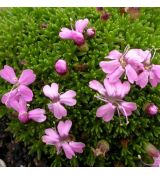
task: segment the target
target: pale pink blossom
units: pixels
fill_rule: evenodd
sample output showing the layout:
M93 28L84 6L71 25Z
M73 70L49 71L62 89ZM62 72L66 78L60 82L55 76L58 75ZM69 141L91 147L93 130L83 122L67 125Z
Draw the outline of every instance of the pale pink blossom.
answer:
M43 91L45 95L45 96L49 97L51 101L52 102L48 104L48 106L49 110L53 113L56 118L61 119L63 117L67 116L67 111L64 107L63 105L72 106L74 106L76 103L76 98L75 100L76 92L72 90L68 90L68 91L62 94L59 94L58 89L59 91L59 87L58 84L54 83L52 83L51 86L47 85L44 86Z
M12 84L13 84L13 87L10 92L7 93L3 95L2 100L1 98L2 103L6 104L7 107L11 106L9 104L11 99L15 98L17 99L22 98L27 102L32 101L33 96L33 92L32 91L28 86L29 85L35 81L36 76L33 72L32 70L28 69L24 70L20 76L19 79L16 76L13 68L7 65L6 64L2 70L0 70L0 77Z
M39 109L41 108L34 109L30 111L28 111L28 107L26 101L25 102L23 98L18 99L20 100L12 100L10 103L11 107L16 110L19 114L18 115L18 119L23 123L25 123L31 120L32 120L39 123L44 122L46 120L45 111L44 109Z
M85 43L85 39L83 34L84 30L87 26L89 22L88 19L83 19L85 20L79 19L81 20L76 21L75 26L75 30L71 29L73 30L66 28L62 28L60 34L59 32L59 37L63 39L68 39L72 40L79 46L84 44Z
M72 159L76 152L77 153L83 153L83 149L85 146L86 145L81 142L76 142L71 139L73 137L70 137L69 132L71 128L72 124L72 121L68 120L65 121L61 121L58 123L57 130L55 129L49 128L45 130L45 134L46 135L42 136L42 141L48 145L53 145L55 146L57 150L57 154L60 154L62 150L63 150L65 154L68 159Z
M102 69L107 75L108 78L110 82L114 82L118 81L121 77L123 75L125 75L130 83L135 83L133 82L137 81L138 75L138 71L141 69L143 69L143 63L142 65L143 59L137 54L137 50L140 50L138 49L129 49L131 50L127 50L123 53L118 52L120 51L115 50L111 51L108 56L104 57L111 60L109 61L101 61L100 64L99 64Z
M148 82L153 86L151 87L156 87L160 81L160 65L156 65L151 63L152 56L150 51L146 50L146 51L141 50L141 54L140 56L141 58L139 59L143 60L143 66L140 71L140 72L136 81L136 84L140 86L142 88L147 87L145 86L149 83Z
M109 82L109 81L106 77L104 80L104 85L103 85L99 82L97 80L93 80L89 82L89 87L93 89L99 93L101 95L98 95L95 97L105 102L105 104L97 109L96 116L99 117L103 118L103 120L107 122L111 120L112 120L116 110L117 110L119 116L120 116L120 112L126 117L127 125L128 123L128 116L132 115L132 112L136 110L137 108L136 104L132 102L127 102L122 99L128 94L130 90L130 86L129 82L126 81L122 83L120 80L114 83Z

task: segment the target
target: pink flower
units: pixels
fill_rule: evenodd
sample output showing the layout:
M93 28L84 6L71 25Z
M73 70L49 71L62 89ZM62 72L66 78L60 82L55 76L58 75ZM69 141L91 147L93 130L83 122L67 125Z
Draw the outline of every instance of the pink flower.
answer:
M71 29L73 30L71 30L67 28L62 28L60 34L59 32L59 37L63 39L68 39L72 40L79 46L83 45L85 42L84 36L83 33L84 30L87 26L89 22L88 19L83 19L85 20L80 20L76 21L75 28L75 30Z
M155 65L151 63L151 56L152 58L150 51L145 51L141 50L141 54L140 56L143 61L143 68L141 68L141 71L137 78L136 83L138 85L142 88L144 88L148 83L149 81L152 86L152 87L156 87L160 81L160 65Z
M130 89L130 84L126 81L122 83L120 80L114 83L109 82L108 78L104 79L104 86L99 82L96 80L94 80L90 81L89 86L91 88L98 92L100 95L95 97L105 102L106 104L98 108L96 114L97 117L102 117L104 121L108 122L109 121L112 119L116 110L118 111L118 115L120 116L120 111L126 118L127 124L129 123L128 120L128 115L129 117L132 113L132 112L136 110L137 108L136 104L132 102L127 102L123 100L122 100L128 93Z
M59 87L58 84L54 83L52 83L50 87L49 85L44 86L43 91L45 95L46 96L50 98L52 102L49 104L48 105L49 110L53 113L56 118L61 119L63 117L67 116L67 111L64 107L63 104L69 106L74 106L76 103L76 99L73 98L76 96L76 92L72 90L70 90L62 94L59 94L58 91Z
M33 95L33 93L31 89L27 87L29 85L35 81L36 76L33 72L32 70L28 69L23 71L19 79L17 78L13 69L13 68L7 65L6 65L3 67L5 68L0 71L0 76L7 81L12 84L13 84L13 87L10 92L5 94L2 98L2 103L7 104L5 105L9 107L10 99L22 97L27 102L32 101Z
M42 141L48 145L54 145L56 147L58 155L63 149L63 150L65 154L68 159L72 159L73 156L75 156L75 153L82 153L85 146L86 145L80 142L76 142L71 140L71 138L69 134L70 129L72 125L72 121L68 120L64 121L66 122L61 121L59 122L57 128L57 132L55 129L49 128L45 130L45 134L47 135L42 136Z
M58 74L61 75L65 75L66 74L68 70L66 61L61 59L60 59L56 62L55 67L55 69Z
M106 58L112 60L110 61L101 61L99 65L106 74L107 72L107 76L110 82L115 82L119 80L124 73L127 77L129 82L132 83L136 82L138 77L137 71L143 67L143 64L140 62L144 61L138 58L133 56L136 54L137 54L137 49L132 49L130 50L128 52L128 50L123 53L123 54L116 50L111 51L109 54ZM132 55L132 57L129 56Z
M28 110L28 109L26 101L25 102L23 98L20 98L19 101L15 100L11 101L10 103L11 107L17 111L19 113L18 117L21 122L24 123L29 122L27 121L32 120L39 123L44 122L46 120L45 111L45 110L39 108L29 111Z

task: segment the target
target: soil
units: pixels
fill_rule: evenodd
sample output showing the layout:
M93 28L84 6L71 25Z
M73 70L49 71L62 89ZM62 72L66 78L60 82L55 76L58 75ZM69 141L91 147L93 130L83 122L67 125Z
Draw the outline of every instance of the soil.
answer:
M48 159L41 160L37 160L35 155L28 155L28 151L27 147L25 147L23 143L18 142L14 139L12 134L4 130L7 128L7 124L9 121L9 119L5 117L4 117L0 119L0 159L2 159L5 163L7 167L44 167L49 166L46 160Z

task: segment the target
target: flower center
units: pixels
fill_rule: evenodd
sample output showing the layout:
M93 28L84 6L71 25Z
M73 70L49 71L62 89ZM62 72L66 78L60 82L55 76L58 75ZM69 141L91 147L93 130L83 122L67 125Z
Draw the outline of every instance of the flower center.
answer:
M144 66L145 70L150 70L152 67L152 65L148 65Z
M122 66L124 69L127 64L125 60L124 56L122 56L119 61L120 61L121 66Z
M58 102L60 100L60 96L58 95L59 96L55 96L52 101L54 103Z

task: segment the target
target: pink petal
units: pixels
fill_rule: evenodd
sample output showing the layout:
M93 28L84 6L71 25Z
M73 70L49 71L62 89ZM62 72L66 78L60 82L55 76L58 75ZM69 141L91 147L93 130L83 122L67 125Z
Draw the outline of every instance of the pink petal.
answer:
M135 111L137 108L137 107L136 103L131 102L127 102L123 101L120 106L119 108L124 116L130 116L134 110Z
M124 72L124 70L121 65L120 67L116 69L113 73L107 75L107 76L109 79L109 81L113 83L113 82L117 82L120 78Z
M85 20L80 20L76 21L75 26L76 31L82 33L83 33L84 30L87 26L89 22L89 20L87 19L83 19Z
M58 101L57 103L53 103L48 105L49 110L52 112L57 119L61 119L63 117L67 116L67 111Z
M46 120L45 111L46 110L41 109L37 108L39 109L35 109L28 112L28 118L33 120L34 121L39 122L40 123L45 121Z
M137 78L137 73L136 72L132 67L132 66L128 64L125 68L127 77L128 77L128 81L131 83L135 83L133 82L136 81L138 77Z
M12 108L16 110L16 111L20 113L24 113L27 112L27 104L25 100L21 97L17 98L19 99L11 99L11 100L10 104Z
M152 67L151 71L155 73L154 74L160 79L160 65L152 65Z
M136 84L140 86L142 88L143 88L147 85L148 81L148 77L149 75L148 71L143 71L138 77L138 78L136 82Z
M155 157L154 159L154 163L153 163L152 167L160 167L160 154L159 157Z
M121 98L125 98L123 97L128 94L130 90L130 83L126 81L125 82L124 81L122 85L121 83L121 86L117 88L117 93Z
M75 154L71 147L68 143L63 143L62 146L63 149L67 158L70 159L72 159L73 156L75 156Z
M110 103L107 104L102 106L97 109L96 116L98 117L102 117L104 121L108 122L109 121L113 118L115 111L116 107L114 106Z
M120 82L118 81L115 83L113 83L109 82L108 78L105 78L104 80L104 84L106 91L109 97L110 96L115 96L116 94L116 83Z
M70 106L74 106L75 105L77 101L74 99L72 99L76 96L76 92L72 90L70 90L60 95L60 103Z
M25 85L29 85L35 81L36 77L36 76L32 70L28 69L27 69L23 71L18 81L20 83L18 84Z
M49 97L50 99L54 99L52 98L59 96L58 90L59 88L58 84L54 83L53 84L52 82L51 87L49 85L45 85L43 88L43 93L44 91L45 96Z
M65 28L62 28L60 33L59 34L60 38L65 39L67 39L74 40L77 45L80 45L84 43L85 42L83 34L79 32Z
M16 84L18 80L12 67L11 67L7 65L6 66L5 64L4 69L0 70L0 74L1 78L5 79L7 81L12 84Z
M17 89L16 89L14 90L13 90L3 95L1 99L1 102L7 106L9 108L11 108L11 104L10 104L13 100L17 100Z
M62 28L60 34L59 32L59 37L63 39L72 39L72 30L71 30L67 28Z
M160 81L160 79L153 73L155 72L150 71L149 78L149 82L151 83L152 87L156 87L157 85Z
M107 73L111 73L115 71L120 65L120 63L116 60L112 60L114 61L101 61L100 64L99 64L103 71L103 72Z
M61 137L64 137L69 135L69 131L70 131L72 125L72 121L68 120L64 121L66 122L61 121L59 122L57 128L59 133Z
M116 50L112 50L109 54L109 55L104 58L106 58L119 60L122 55L122 53L120 53L120 52Z
M85 146L86 145L80 142L76 142L72 141L70 142L69 143L69 144L73 151L79 153L83 153L83 149Z
M18 96L19 94L22 98L23 96L23 99L27 102L28 102L32 101L33 95L33 93L31 89L24 85L20 85L18 88Z
M100 82L96 80L93 80L89 82L89 87L93 89L94 90L98 91L100 94L104 95L105 94L105 90L103 86Z
M47 134L43 136L42 139L43 142L49 145L53 145L59 142L60 141L59 138L60 140L59 136L56 131L51 128L49 128L45 130L45 134Z
M150 61L151 55L150 51L146 50L147 51L143 51L142 49L130 49L125 56L125 57L128 61L135 60L139 62L143 62L147 60L148 63L149 59Z

